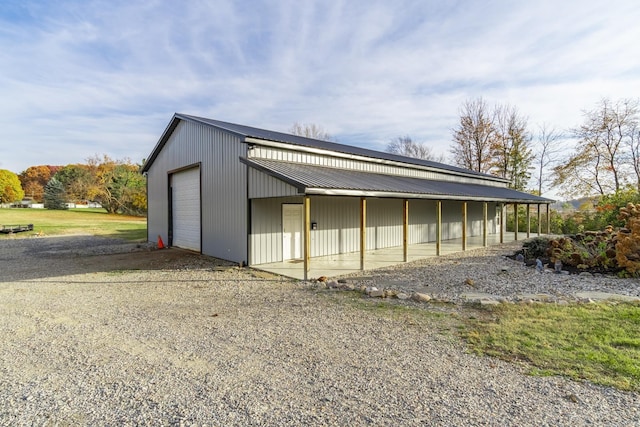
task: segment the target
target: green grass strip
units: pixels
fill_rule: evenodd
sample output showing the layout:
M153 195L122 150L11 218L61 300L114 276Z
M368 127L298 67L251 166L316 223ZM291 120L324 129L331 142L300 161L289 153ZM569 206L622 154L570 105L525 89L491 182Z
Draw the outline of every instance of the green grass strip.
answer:
M474 351L512 361L525 361L531 365L533 375L563 375L576 379L584 379L598 384L616 387L623 390L640 390L640 304L628 303L599 303L563 306L550 304L524 305L516 304L506 304L495 307L481 316L467 320L463 334Z
M146 218L107 213L104 209L80 209L56 210L21 208L0 209L0 225L23 225L34 224L34 231L16 233L16 237L28 237L32 235L63 235L82 234L97 235L125 239L131 241L145 241L147 237L146 226ZM0 233L0 240L11 236Z

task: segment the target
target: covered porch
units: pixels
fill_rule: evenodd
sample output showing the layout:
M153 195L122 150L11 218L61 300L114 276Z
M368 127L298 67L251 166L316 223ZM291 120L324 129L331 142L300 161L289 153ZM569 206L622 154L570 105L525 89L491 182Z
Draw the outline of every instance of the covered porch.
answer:
M290 260L253 266L253 268L301 280L316 278L321 276L334 277L345 275L362 271L361 264L361 252L353 252L310 258L309 263L309 269L306 275L304 269L304 260ZM368 270L381 268L425 258L437 256L438 249L435 242L407 245L407 260L405 261L403 246L385 248L366 251L365 255L364 269ZM466 243L466 250L474 249L501 244L500 234L492 234L487 236L486 246L482 236L476 236L468 237ZM463 238L442 241L440 245L440 255L445 255L463 251ZM505 232L502 239L504 243L516 241L516 232ZM530 233L519 233L521 239Z
M495 185L484 185L459 181L446 181L332 168L259 159L244 159L250 167L248 193L250 200L249 265L254 268L304 280L321 276L336 276L408 262L413 260L523 239L531 235L531 207L536 206L538 236L542 234L541 207L546 208L546 233L549 234L549 204L552 200ZM506 206L514 206L514 223L518 224L518 205L526 205L525 231L506 232Z

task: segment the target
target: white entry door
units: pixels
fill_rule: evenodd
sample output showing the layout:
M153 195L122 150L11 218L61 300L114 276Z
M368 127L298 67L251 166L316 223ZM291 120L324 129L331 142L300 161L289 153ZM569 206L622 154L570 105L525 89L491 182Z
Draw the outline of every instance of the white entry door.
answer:
M301 259L303 255L302 253L303 237L303 204L282 204L282 214L283 238L283 260L296 259Z

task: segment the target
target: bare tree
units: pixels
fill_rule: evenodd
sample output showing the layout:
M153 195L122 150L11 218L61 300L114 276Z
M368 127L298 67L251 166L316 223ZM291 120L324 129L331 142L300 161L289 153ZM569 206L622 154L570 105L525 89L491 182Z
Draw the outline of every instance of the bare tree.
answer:
M560 164L554 167L554 180L552 185L561 189L562 193L567 196L587 196L597 194L601 195L606 193L606 188L602 186L601 171L599 164L599 158L589 151L582 151L571 156Z
M631 127L630 133L630 137L628 141L630 156L630 162L636 177L636 187L639 193L640 191L640 127L637 122Z
M638 122L639 105L637 100L624 99L613 103L607 99L602 99L596 109L584 113L585 119L584 123L572 131L577 139L576 152L569 156L565 164L555 167L556 177L555 182L564 188L566 193L575 193L576 186L587 193L583 195L597 194L601 195L613 193L622 189L628 182L628 176L637 169L635 165L638 152L637 148L634 144L634 137Z
M536 173L535 178L537 191L538 195L543 195L543 190L547 184L551 183L553 179L549 169L556 165L560 154L561 150L557 143L562 135L553 128L551 128L544 122L539 128L537 139L537 147L534 161Z
M390 141L386 149L387 152L413 158L442 162L444 161L444 155L436 155L430 147L423 143L414 142L410 136L405 136L403 137L398 137Z
M478 98L474 100L466 100L460 110L460 123L453 131L453 145L451 149L453 156L453 162L458 166L479 172L488 173L492 167L491 160L491 148L495 135L495 129L493 121L493 112L491 112L482 98Z
M335 139L320 126L312 123L311 124L307 123L302 124L295 122L289 131L293 135L301 136L314 139L329 141L334 141Z

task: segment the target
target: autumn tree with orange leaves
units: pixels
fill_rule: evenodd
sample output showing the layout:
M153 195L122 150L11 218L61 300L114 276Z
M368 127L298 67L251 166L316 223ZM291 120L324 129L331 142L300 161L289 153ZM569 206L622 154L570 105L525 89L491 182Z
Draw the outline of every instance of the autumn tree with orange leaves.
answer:
M44 198L44 189L49 181L61 167L60 166L42 165L37 166L31 166L18 175L20 181L26 197L30 197L37 202L42 202Z

